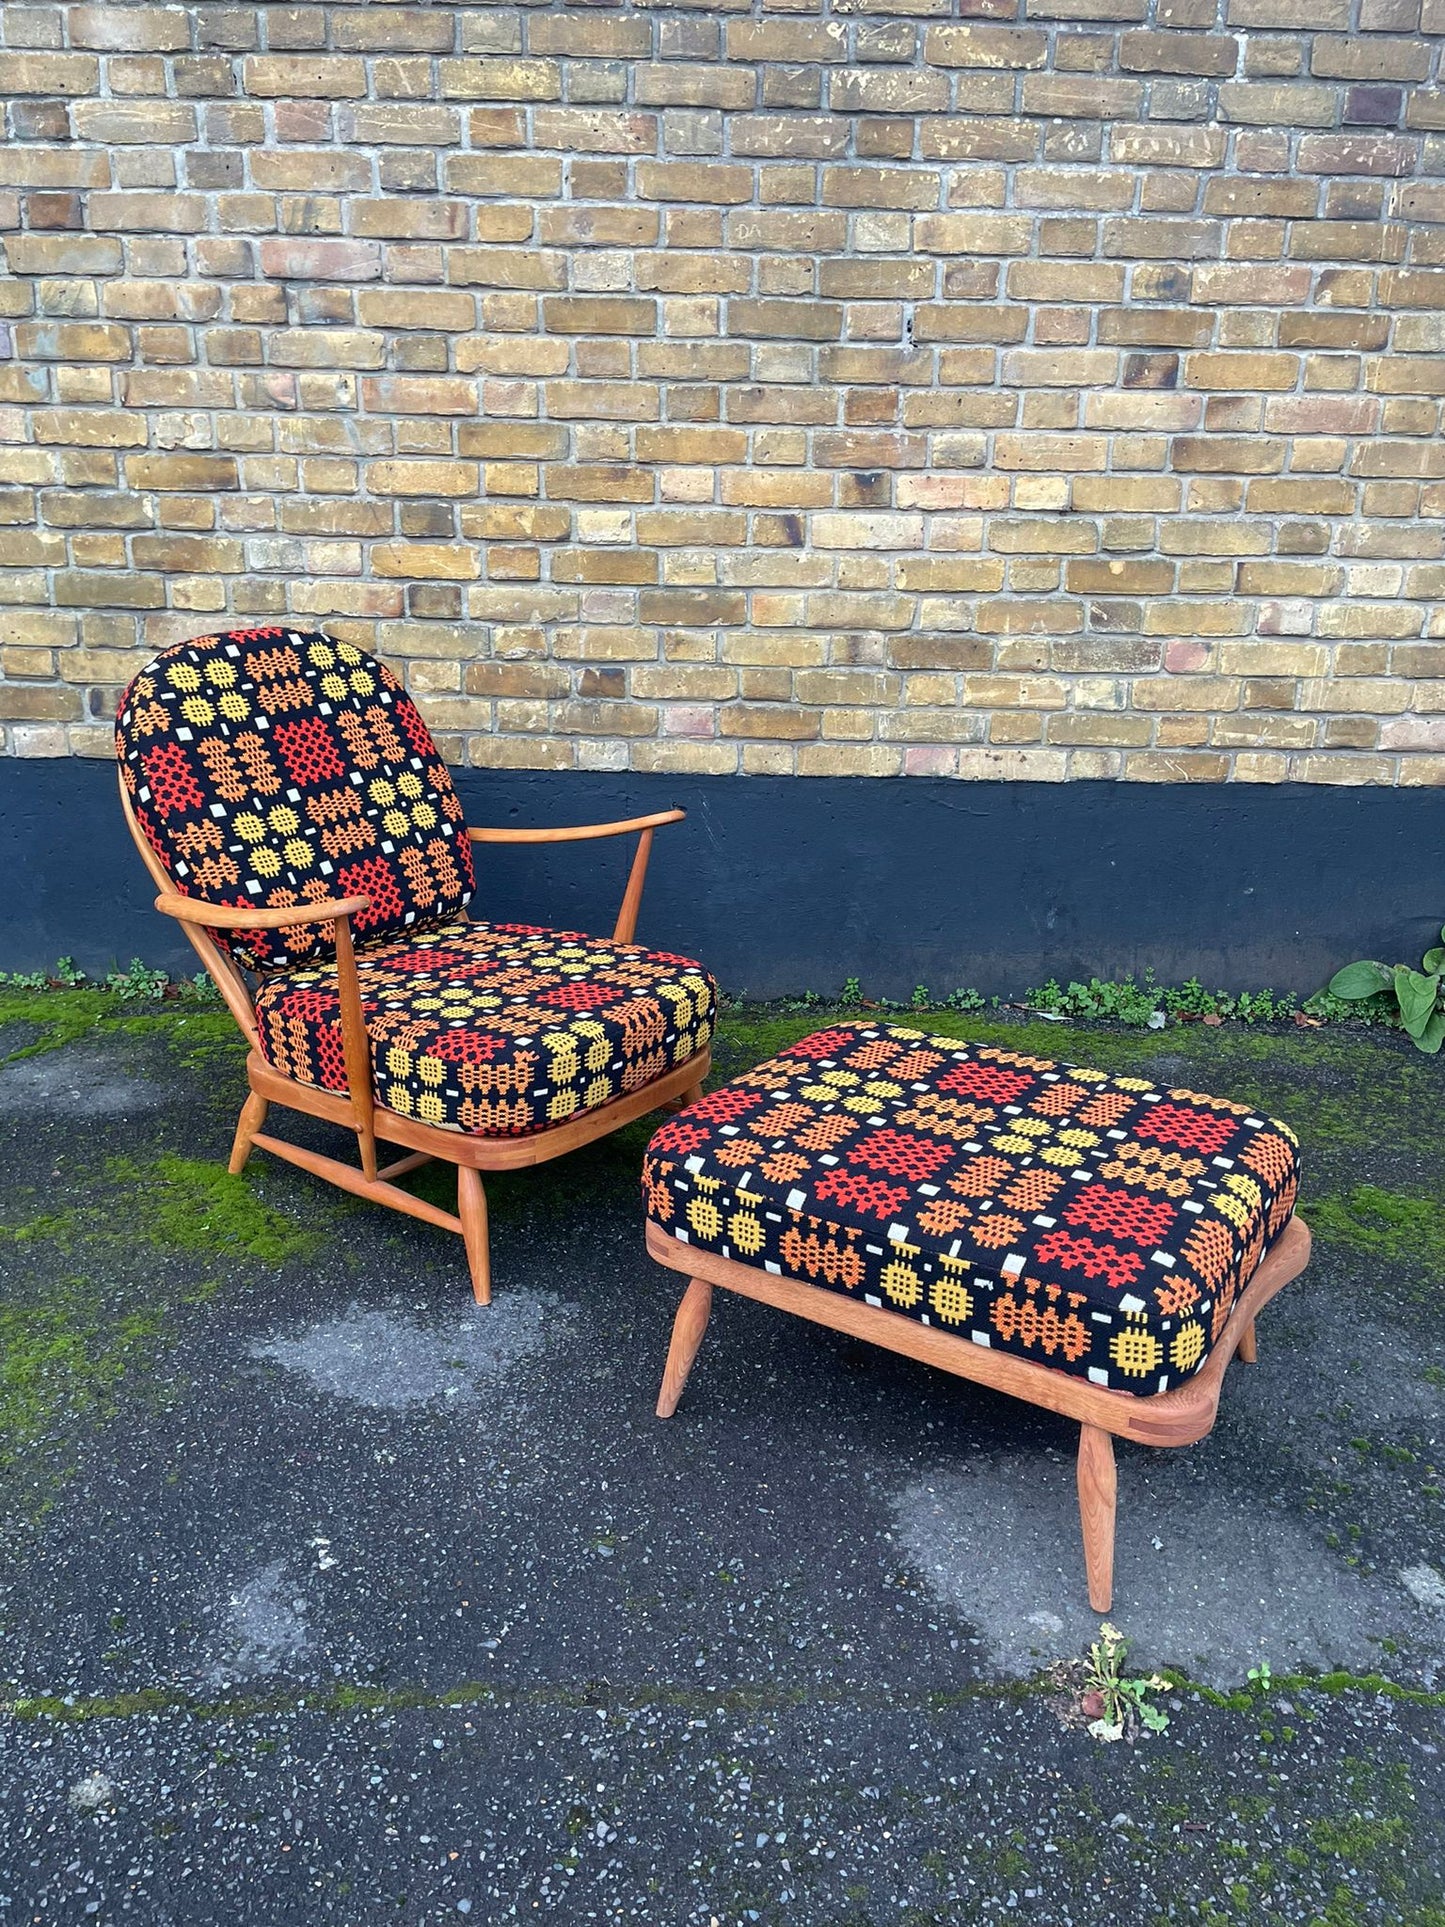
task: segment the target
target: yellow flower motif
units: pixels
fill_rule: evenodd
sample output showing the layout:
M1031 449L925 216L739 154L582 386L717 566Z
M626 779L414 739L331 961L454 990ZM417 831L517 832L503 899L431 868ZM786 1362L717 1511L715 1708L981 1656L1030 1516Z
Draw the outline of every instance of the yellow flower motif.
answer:
M871 1079L863 1087L871 1097L881 1100L895 1098L903 1095L903 1087L896 1083L883 1079Z
M391 805L396 799L396 791L394 786L387 778L375 778L368 786L368 794L372 801L383 807Z
M410 831L410 819L406 813L398 808L385 811L381 820L382 826L388 835L395 837L405 836Z
M422 1082L433 1085L441 1085L445 1079L446 1067L443 1061L431 1055L423 1055L418 1058L416 1066L417 1075Z
M1242 1200L1233 1194L1219 1191L1213 1201L1214 1209L1222 1216L1242 1231L1247 1230L1254 1214Z
M430 829L435 826L438 820L436 811L429 802L422 801L413 804L411 808L412 821L422 830Z
M881 1280L885 1294L893 1303L906 1308L911 1307L919 1302L923 1294L922 1282L910 1265L896 1259L884 1267Z
M838 1092L826 1084L810 1083L799 1087L799 1097L814 1102L831 1102L837 1098ZM870 1100L867 1108L872 1109Z
M392 1076L402 1080L412 1073L412 1063L410 1053L400 1046L393 1045L388 1048L386 1059L387 1067Z
M292 870L299 871L311 867L314 861L314 853L310 845L302 838L291 838L283 845L283 854L287 864Z
M423 794L424 786L421 780L414 772L408 771L398 777L397 786L403 797L414 800Z
M387 1091L387 1107L404 1116L411 1116L413 1109L413 1100L410 1092L400 1085L394 1085Z
M445 1106L441 1097L437 1092L425 1091L418 1095L416 1106L416 1114L424 1121L435 1124L445 1123Z
M1040 1161L1059 1168L1070 1169L1077 1165L1078 1154L1069 1145L1046 1145L1038 1154Z
M268 812L267 820L270 828L277 835L284 837L295 833L300 826L300 819L296 812L288 806L281 805L273 808Z
M709 1199L694 1195L687 1203L686 1214L693 1230L701 1238L707 1241L715 1241L721 1234L723 1223L721 1213Z
M1110 1342L1110 1355L1115 1365L1126 1377L1141 1378L1148 1377L1158 1370L1163 1357L1163 1348L1155 1337L1141 1324L1127 1322L1114 1336Z
M1048 1137L1053 1129L1048 1122L1040 1118L1028 1117L1020 1117L1011 1121L1009 1128L1014 1134L1028 1138L1037 1138Z
M167 671L167 679L173 687L183 692L195 692L200 689L202 681L200 673L193 665L186 663L177 663L170 666Z
M343 701L348 693L348 686L345 678L337 673L329 673L322 677L320 687L323 694L331 701Z
M267 846L262 845L255 848L251 853L251 865L261 877L272 878L280 873L282 866L282 860L279 854Z
M362 660L362 652L354 645L344 642L336 644L336 653L342 663L350 667L358 665Z
M352 690L357 694L363 696L368 695L374 692L376 685L374 677L365 670L356 670L351 673L349 679Z
M215 720L215 707L206 698L192 695L186 698L180 705L182 714L187 721L197 727L207 727Z
M877 1100L865 1094L855 1094L843 1099L842 1108L851 1113L863 1116L870 1116L875 1112Z
M315 667L321 669L329 669L334 665L336 658L333 649L327 642L319 640L308 646L308 660Z
M1205 1339L1202 1326L1196 1321L1191 1320L1182 1325L1171 1345L1171 1360L1177 1372L1185 1372L1191 1370L1203 1355Z
M595 1079L589 1084L586 1095L586 1108L596 1108L607 1102L614 1095L612 1086L606 1078L600 1077Z
M834 1069L821 1072L821 1082L842 1089L850 1089L858 1086L861 1080L856 1073L842 1069Z
M935 1313L947 1323L956 1324L968 1320L973 1308L973 1296L964 1283L961 1276L945 1273L934 1280L930 1293L930 1304Z
M1095 1148L1102 1141L1097 1133L1078 1127L1070 1127L1056 1132L1057 1142L1081 1151Z
M1252 1178L1241 1172L1229 1173L1224 1182L1226 1187L1238 1195L1243 1202L1253 1210L1258 1210L1262 1202L1263 1194L1261 1188Z
M731 1244L747 1256L754 1256L762 1249L764 1238L763 1228L758 1218L750 1212L740 1211L733 1214L728 1221L728 1237Z
M227 720L234 722L243 721L250 713L250 706L246 698L236 690L224 692L219 699L218 706L221 713Z
M1152 1083L1148 1080L1125 1077L1117 1077L1115 1082L1119 1088L1132 1091L1147 1092L1154 1088ZM1071 1071L1070 1076L1082 1075Z
M556 1121L571 1115L576 1111L579 1100L575 1091L569 1088L555 1092L548 1104L548 1115L550 1120Z
M213 686L223 689L230 689L236 681L236 671L234 665L223 658L216 658L209 663L209 678Z
M1030 1138L1010 1133L998 1134L992 1141L991 1148L1005 1153L1025 1153L1034 1149L1034 1145Z

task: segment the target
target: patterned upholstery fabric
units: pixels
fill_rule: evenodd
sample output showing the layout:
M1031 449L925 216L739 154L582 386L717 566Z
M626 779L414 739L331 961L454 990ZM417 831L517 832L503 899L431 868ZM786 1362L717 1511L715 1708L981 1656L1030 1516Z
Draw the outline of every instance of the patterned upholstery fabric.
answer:
M816 1033L668 1120L651 1140L644 1167L646 1213L678 1239L751 1266L849 1295L1115 1389L1146 1395L1170 1389L1200 1369L1243 1284L1289 1219L1298 1187L1298 1143L1289 1128L1225 1100L896 1027L844 1024Z
M356 646L320 635L269 627L205 637L167 649L131 683L117 715L117 754L139 826L181 892L216 904L270 906L370 895L372 907L352 920L358 943L451 920L465 907L475 883L470 848L453 785L420 714L391 672ZM216 933L216 940L247 968L260 970L335 954L329 926L302 925L275 932Z
M557 1124L654 1080L705 1047L712 1034L717 986L701 967L688 959L580 935L517 925L460 922L413 939L370 946L356 956L378 1102L405 1117L487 1137L524 1134ZM262 982L255 1004L262 1054L279 1070L305 1083L344 1092L346 1080L335 969L296 969Z

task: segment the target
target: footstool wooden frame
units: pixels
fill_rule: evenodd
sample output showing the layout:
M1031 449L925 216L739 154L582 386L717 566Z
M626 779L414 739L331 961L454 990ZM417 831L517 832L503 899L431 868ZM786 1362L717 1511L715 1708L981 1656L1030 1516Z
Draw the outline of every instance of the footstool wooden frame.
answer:
M646 1226L647 1250L656 1261L690 1277L675 1320L657 1408L659 1418L674 1414L706 1330L717 1285L1000 1391L1080 1422L1077 1479L1089 1597L1094 1611L1107 1614L1112 1603L1116 1501L1115 1436L1152 1446L1185 1446L1207 1436L1214 1423L1225 1373L1232 1356L1251 1363L1256 1357L1255 1320L1265 1305L1307 1266L1312 1239L1304 1221L1295 1214L1254 1272L1203 1365L1195 1375L1166 1393L1142 1396L1103 1388L1059 1370L988 1347L837 1293L691 1247L652 1222Z

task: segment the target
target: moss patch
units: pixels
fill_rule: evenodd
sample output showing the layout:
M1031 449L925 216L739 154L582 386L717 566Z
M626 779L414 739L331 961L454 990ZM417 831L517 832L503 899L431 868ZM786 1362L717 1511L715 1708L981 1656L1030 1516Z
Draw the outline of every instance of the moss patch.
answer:
M248 1172L233 1176L221 1165L164 1153L148 1166L128 1159L110 1160L106 1174L129 1189L128 1206L133 1210L135 1227L151 1242L171 1249L246 1257L270 1265L315 1253L320 1236L287 1214L265 1203L257 1194Z
M1343 1194L1313 1198L1309 1210L1309 1221L1316 1237L1404 1264L1445 1267L1445 1202L1438 1198L1391 1191L1372 1184L1360 1184Z
M54 1433L56 1426L109 1416L119 1382L134 1363L153 1352L161 1332L163 1314L154 1309L132 1311L108 1322L101 1313L102 1290L82 1277L71 1277L46 1293L42 1301L0 1307L0 1469L11 1467L23 1454Z

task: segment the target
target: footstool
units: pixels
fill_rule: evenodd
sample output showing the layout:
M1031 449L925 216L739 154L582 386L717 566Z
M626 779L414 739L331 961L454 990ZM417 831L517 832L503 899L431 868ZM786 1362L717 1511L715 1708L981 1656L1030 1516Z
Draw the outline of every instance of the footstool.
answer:
M1211 1430L1229 1358L1254 1359L1256 1315L1308 1262L1311 1234L1295 1212L1299 1144L1288 1127L1235 1102L897 1026L843 1022L811 1035L672 1116L650 1140L643 1175L648 1253L690 1279L675 1320L657 1411L673 1415L707 1326L717 1285L1027 1400L1080 1422L1078 1489L1090 1603L1098 1613L1111 1609L1115 1510L1114 1435L1152 1446L1191 1444Z

